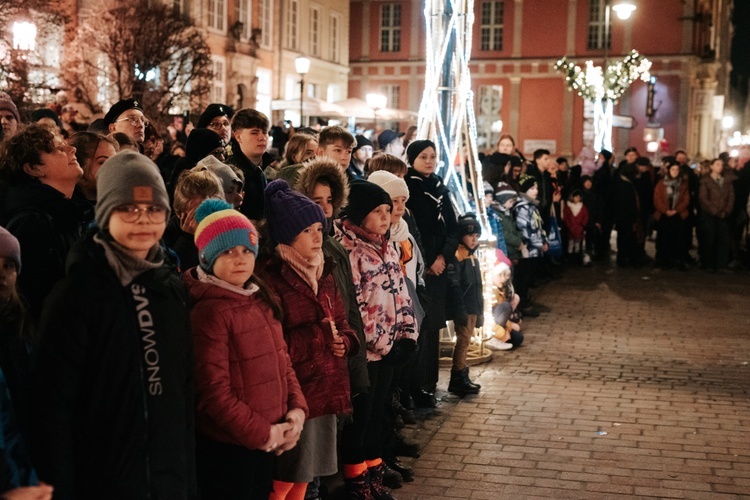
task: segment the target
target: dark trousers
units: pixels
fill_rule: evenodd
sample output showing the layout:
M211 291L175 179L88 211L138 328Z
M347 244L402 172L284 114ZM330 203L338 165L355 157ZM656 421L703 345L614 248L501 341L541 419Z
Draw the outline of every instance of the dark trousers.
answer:
M721 218L703 213L699 221L699 249L701 264L702 267L715 270L726 268L728 264L730 243L729 226L726 218Z
M534 258L523 258L519 260L515 267L513 277L513 284L515 292L519 295L520 301L519 308L525 308L530 306L530 288L536 277L538 267L542 258L536 257Z
M656 255L656 264L662 267L670 267L676 265L680 265L685 263L686 248L684 235L685 229L685 221L677 214L670 216L662 215L657 224Z
M273 454L257 450L250 450L245 447L221 443L199 434L196 437L196 460L198 484L201 500L254 500L268 497L272 490Z

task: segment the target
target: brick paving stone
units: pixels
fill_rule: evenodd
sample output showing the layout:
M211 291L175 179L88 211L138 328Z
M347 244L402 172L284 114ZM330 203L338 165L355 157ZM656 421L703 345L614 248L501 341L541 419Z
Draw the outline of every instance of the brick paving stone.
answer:
M422 459L403 459L415 467L416 479L393 493L400 500L450 498L491 499L610 499L631 498L750 499L750 391L750 278L745 274L719 276L694 271L686 273L641 269L618 269L601 265L590 268L567 270L563 278L533 291L553 312L528 320L523 326L526 339L523 348L494 354L491 362L471 368L471 377L483 386L480 394L462 399L446 393L448 370L441 370L439 414L404 430L423 447Z

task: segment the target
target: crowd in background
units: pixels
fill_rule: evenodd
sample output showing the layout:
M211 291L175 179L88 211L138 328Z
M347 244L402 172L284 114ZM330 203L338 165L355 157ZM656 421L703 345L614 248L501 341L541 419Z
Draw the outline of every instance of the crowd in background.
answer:
M478 326L491 325L493 335L486 345L497 352L522 346L524 321L551 310L533 298L531 289L559 276L564 263L586 265L609 256L612 230L617 232L617 265L644 266L646 239L656 231L656 265L689 269L694 230L698 237L701 267L726 273L743 265L748 209L748 170L728 155L708 163L706 173L692 170L683 151L663 159L659 170L631 148L617 167L611 152L601 151L591 175L542 149L527 163L508 135L483 159L484 201L497 248L491 273L492 303L487 305L478 251L483 227L475 212L457 214L438 169L437 147L429 140L415 140L415 126L404 133L386 129L372 140L337 126L294 129L281 122L273 127L261 112L214 103L203 110L195 125L176 119L162 136L136 100L122 100L84 130L74 130L71 120L50 109L36 110L26 124L7 95L0 94L2 145L0 152L0 368L2 425L0 486L9 498L51 498L108 498L317 498L325 496L326 478L341 474L347 499L392 498L390 491L415 474L399 457L419 457L419 447L402 436L403 426L431 416L436 404L442 331L451 320L455 333L448 391L463 398L482 389L469 378L468 348Z

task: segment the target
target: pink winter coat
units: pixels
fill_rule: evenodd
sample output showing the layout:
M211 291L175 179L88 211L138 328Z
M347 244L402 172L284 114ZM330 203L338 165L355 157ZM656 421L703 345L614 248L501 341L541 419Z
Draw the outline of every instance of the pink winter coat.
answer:
M373 241L373 235L346 220L337 225L337 237L349 254L358 305L362 317L367 346L367 361L377 361L389 353L395 341L404 338L417 341L418 335L414 313L397 251L389 241L382 238Z

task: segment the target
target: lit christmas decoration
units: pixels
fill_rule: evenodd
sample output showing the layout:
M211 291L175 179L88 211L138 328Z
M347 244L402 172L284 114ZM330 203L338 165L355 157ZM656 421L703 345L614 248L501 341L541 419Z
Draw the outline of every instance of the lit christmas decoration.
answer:
M553 67L564 74L570 91L574 91L583 98L593 102L595 115L594 119L595 137L594 148L598 151L602 149L612 150L612 126L614 105L636 79L640 79L645 82L649 82L651 62L633 49L624 59L608 65L604 72L600 66L594 66L593 61L587 61L584 70L563 56Z
M475 212L482 227L482 245L479 256L483 263L482 269L485 285L492 280L488 271L494 263L495 238L492 234L484 204L483 181L477 146L477 130L469 66L474 18L474 0L426 0L424 11L426 27L425 85L419 112L417 138L432 140L436 145L439 163L436 172L445 182L458 213ZM474 333L467 361L471 365L489 360L492 354L483 344L490 335L480 324ZM451 327L441 330L441 340L447 345L456 342ZM459 177L453 162L467 166L466 175ZM450 366L451 360L446 358L440 361ZM484 316L491 322L491 313ZM486 300L486 308L491 301Z
M427 0L425 4L424 13L426 21L426 51L425 84L419 112L417 138L430 139L436 144L439 163L436 172L450 189L454 203L461 214L471 211L476 211L484 235L492 235L483 200L483 182L476 140L477 131L469 66L474 18L473 0ZM466 164L468 178L458 176L454 163L457 158L461 165ZM469 201L473 198L475 207Z

